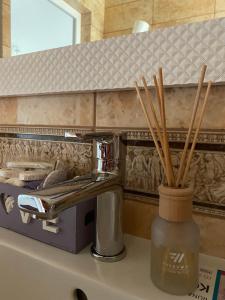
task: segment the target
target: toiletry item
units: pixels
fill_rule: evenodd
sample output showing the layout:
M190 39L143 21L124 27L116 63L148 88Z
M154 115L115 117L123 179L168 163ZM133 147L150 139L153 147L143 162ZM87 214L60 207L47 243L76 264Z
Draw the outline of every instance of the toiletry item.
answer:
M10 161L6 163L6 164L8 168L15 168L32 169L49 169L53 170L54 169L54 165L55 163L48 162L44 162L26 161Z
M199 258L199 247L200 233L198 227L194 222L192 218L192 202L193 192L191 188L175 188L160 186L159 189L160 198L159 205L159 216L153 221L151 237L151 277L154 284L162 290L169 293L179 295L185 295L190 293L197 289L199 268L198 264Z
M27 170L20 172L18 178L21 180L26 181L39 180L43 179L49 174L49 170L47 169L35 169L33 170Z
M6 180L5 183L20 187L24 187L25 184L24 181L20 180L17 178L10 178Z
M18 177L20 172L24 171L24 169L18 168L17 169L11 168L4 168L0 169L0 177L7 178L16 178Z

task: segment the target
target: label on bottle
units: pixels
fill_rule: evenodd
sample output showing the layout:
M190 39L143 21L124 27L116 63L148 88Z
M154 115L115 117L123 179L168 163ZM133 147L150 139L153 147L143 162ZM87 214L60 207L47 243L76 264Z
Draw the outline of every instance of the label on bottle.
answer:
M190 272L190 268L189 266L193 261L193 256L191 253L189 254L179 251L175 251L177 252L168 252L168 254L164 256L163 262L163 266L166 272L177 274L186 274Z

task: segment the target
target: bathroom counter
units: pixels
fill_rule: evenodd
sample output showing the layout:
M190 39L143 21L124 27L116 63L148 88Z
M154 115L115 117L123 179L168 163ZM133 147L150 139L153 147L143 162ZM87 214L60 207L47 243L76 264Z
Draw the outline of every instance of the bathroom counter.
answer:
M89 253L89 247L80 252L80 254L74 255L47 245L7 230L0 228L0 259L1 271L4 266L2 266L2 261L8 261L8 267L12 259L6 257L11 250L13 259L19 258L13 262L15 270L20 272L19 277L23 276L23 272L18 270L25 267L21 266L23 260L26 266L27 278L25 280L26 286L30 286L28 280L30 280L32 286L32 274L40 272L43 277L47 271L40 269L39 265L47 266L52 275L46 279L43 289L50 286L52 290L61 285L61 289L65 288L70 289L69 282L71 281L75 288L79 288L85 291L89 300L106 300L105 295L107 295L107 300L173 300L177 297L162 292L155 287L150 279L150 241L143 239L127 235L125 237L125 242L127 249L127 255L125 259L115 263L105 263L94 260ZM200 260L200 266L207 268L218 269L225 269L225 260L205 255L201 255ZM53 280L57 274L57 284L53 287L51 283L47 284L46 280ZM191 297L182 297L180 296L176 299L194 299ZM75 297L69 296L63 300L72 299ZM59 278L58 274L63 274L63 280ZM55 290L56 296L54 299L63 299L56 297L59 293ZM0 299L2 294L0 282ZM68 295L72 295L72 291L68 291ZM4 300L12 300L5 296ZM42 285L40 281L38 284L41 289ZM16 266L16 261L18 261L18 269ZM27 270L30 265L31 270ZM52 299L49 295L47 299ZM8 251L1 250L5 249Z

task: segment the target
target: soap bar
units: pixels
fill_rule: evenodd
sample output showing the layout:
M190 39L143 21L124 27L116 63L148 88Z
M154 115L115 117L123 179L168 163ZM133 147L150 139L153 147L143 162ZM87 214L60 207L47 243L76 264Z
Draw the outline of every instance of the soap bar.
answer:
M19 180L27 181L38 180L44 179L48 174L49 172L49 170L38 169L36 170L23 171L19 173Z
M6 163L6 164L8 168L15 168L32 169L49 169L53 170L54 168L54 163L46 162L42 162L24 161L10 161Z
M24 169L19 168L17 169L7 168L4 168L0 169L0 177L7 178L16 178L18 177L20 172L24 171Z
M20 180L17 178L11 178L7 180L6 179L5 183L20 187L23 187L25 185L24 181Z

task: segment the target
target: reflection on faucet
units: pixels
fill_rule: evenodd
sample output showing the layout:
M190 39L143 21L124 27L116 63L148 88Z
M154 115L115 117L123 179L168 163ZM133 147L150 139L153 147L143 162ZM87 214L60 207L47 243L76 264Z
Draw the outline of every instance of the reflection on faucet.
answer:
M41 219L53 219L61 212L81 202L92 198L97 197L96 235L95 243L92 248L92 253L94 257L102 261L117 261L121 259L125 256L125 250L123 240L122 226L121 221L123 196L122 191L122 181L124 165L124 148L121 140L121 136L111 133L97 133L82 135L77 135L73 137L75 142L84 142L93 141L93 172L84 176L78 176L73 179L51 187L43 189L24 195L19 195L18 200L18 205L21 210L36 216Z

